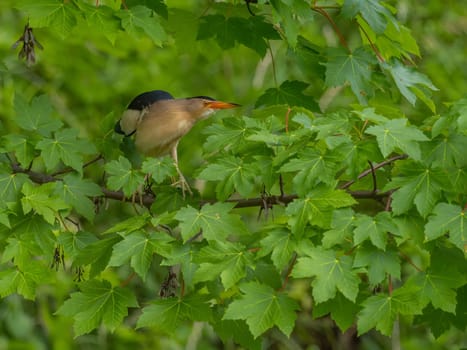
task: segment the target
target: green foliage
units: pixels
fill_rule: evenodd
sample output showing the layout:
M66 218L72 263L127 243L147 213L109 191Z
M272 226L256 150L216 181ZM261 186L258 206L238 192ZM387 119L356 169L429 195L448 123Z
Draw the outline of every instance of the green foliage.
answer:
M467 302L466 234L467 160L467 100L458 93L465 90L464 55L452 53L453 69L449 56L423 59L419 56L437 42L410 28L418 26L418 14L429 10L438 17L440 11L404 1L396 10L389 2L377 0L219 2L105 1L8 0L0 13L5 32L0 38L1 127L0 150L0 297L0 343L15 348L13 329L2 317L17 299L24 308L31 305L12 295L16 294L38 305L22 317L42 326L19 340L20 347L37 338L42 347L86 348L90 343L109 348L181 348L194 339L198 348L234 347L233 342L247 349L259 349L278 343L281 348L323 346L337 349L337 340L324 338L355 327L362 344L373 344L380 334L394 337L397 326L402 347L448 347L465 335ZM166 88L175 96L207 95L244 105L198 123L179 145L180 166L195 194L185 197L174 182L178 174L171 157L143 158L136 154L132 139L113 134L112 128L128 101L143 91ZM36 41L27 41L32 33L26 31L16 47L27 62L18 61L11 49L28 21ZM439 71L450 68L458 72L445 81ZM427 345L426 334L428 330L438 339ZM435 55L442 55L448 44L445 40ZM465 40L456 46L461 53Z

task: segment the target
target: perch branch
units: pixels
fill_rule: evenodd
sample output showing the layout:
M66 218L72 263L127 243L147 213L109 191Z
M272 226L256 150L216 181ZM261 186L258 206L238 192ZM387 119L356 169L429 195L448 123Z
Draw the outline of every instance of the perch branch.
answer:
M260 207L266 207L270 208L274 205L286 205L299 197L295 194L284 194L281 181L281 195L265 195L255 198L228 199L226 202L235 203L235 208ZM101 187L102 197L110 199L133 203L140 203L146 207L150 207L154 202L157 197L153 194L145 193L132 196L127 196L121 191L112 191L105 187ZM58 177L52 175L36 172L32 170L22 168L17 162L12 162L11 166L13 174L20 173L26 174L34 183L42 184L63 180ZM377 190L374 188L371 190L366 190L348 191L349 194L356 199L369 199L380 200L391 195L393 191L383 192ZM374 174L376 170L397 160L407 158L406 154L395 156L375 165L361 173L357 178L357 180L362 178L370 174ZM346 189L356 182L356 180L352 180L339 187L341 189ZM200 200L200 206L217 202L217 200ZM88 165L98 161L100 156L85 164ZM63 170L60 174L64 173Z

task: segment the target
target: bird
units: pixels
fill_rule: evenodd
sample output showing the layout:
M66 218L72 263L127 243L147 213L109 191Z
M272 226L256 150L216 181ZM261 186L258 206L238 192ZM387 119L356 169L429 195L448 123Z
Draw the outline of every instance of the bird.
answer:
M181 187L183 196L185 196L185 191L192 192L184 176L179 167L177 147L181 138L189 132L198 121L205 119L218 110L235 108L240 106L239 104L217 100L207 96L198 96L183 98L175 98L168 92L161 90L153 90L137 95L130 103L117 122L114 129L116 133L122 134L127 137L134 135L136 149L145 156L159 157L169 155L173 158L174 164L179 177L178 183Z

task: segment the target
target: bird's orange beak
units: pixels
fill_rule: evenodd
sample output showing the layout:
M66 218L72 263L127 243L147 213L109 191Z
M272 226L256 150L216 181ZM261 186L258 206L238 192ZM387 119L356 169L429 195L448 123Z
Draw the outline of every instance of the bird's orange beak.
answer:
M204 103L207 108L216 109L228 109L235 108L240 106L239 104L226 102L218 101L208 101Z

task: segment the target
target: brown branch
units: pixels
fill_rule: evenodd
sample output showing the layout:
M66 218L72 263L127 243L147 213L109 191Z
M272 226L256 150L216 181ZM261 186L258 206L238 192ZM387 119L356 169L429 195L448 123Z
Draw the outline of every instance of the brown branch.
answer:
M282 180L280 177L281 189L281 195L268 195L255 198L229 199L224 202L235 203L235 208L260 207L265 207L269 208L275 205L281 205L285 206L299 197L295 194L283 194ZM137 193L132 196L127 196L121 191L113 191L101 186L102 197L119 201L133 203L139 203L148 208L155 202L156 195L148 193ZM38 184L44 184L50 182L63 181L59 178L48 174L40 173L27 169L22 168L18 163L11 162L12 173L24 173L34 182ZM354 199L368 199L381 200L389 197L394 191L383 192L379 191L375 188L371 190L347 191ZM380 168L397 160L407 158L407 155L397 155L378 164L360 174L356 179L360 179L369 174L374 173L376 169ZM339 187L342 189L346 189L352 185L357 180L352 180ZM200 200L200 206L217 202L217 200ZM87 163L90 164L97 161L97 158Z
M36 172L33 171L28 169L23 169L19 164L15 163L11 163L11 166L13 173L23 173L27 175L34 182L38 184L44 184L50 182L59 181L61 180L50 175Z

